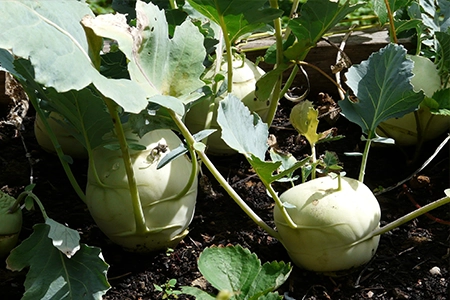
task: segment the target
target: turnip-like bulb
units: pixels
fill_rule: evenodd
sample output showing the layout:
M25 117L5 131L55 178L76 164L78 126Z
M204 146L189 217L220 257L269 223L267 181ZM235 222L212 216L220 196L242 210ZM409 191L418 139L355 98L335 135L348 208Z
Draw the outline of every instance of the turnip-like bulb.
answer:
M256 81L265 73L262 69L258 67L252 62L239 56L233 57L233 77L232 94L239 98L248 107L251 112L255 112L261 117L263 121L267 118L270 102L269 100L265 101L259 101L255 96ZM185 122L190 131L195 133L205 128L205 124L209 106L209 101L202 101L191 108L186 117ZM215 155L227 155L235 153L221 138L220 127L217 123L217 109L215 109L210 128L219 130L208 137L208 153ZM208 80L212 80L215 69L214 63L205 74L204 78ZM228 66L225 58L222 63L220 73L226 78ZM217 103L226 97L227 93L225 92L214 100ZM222 80L218 85L219 87L222 83Z
M0 191L0 258L6 257L12 249L16 246L21 229L22 225L22 213L21 209L18 209L14 212L10 214L9 209L15 203L16 199Z
M416 117L414 112L407 114L400 118L395 118L387 120L381 123L377 129L377 135L392 137L399 146L410 146L418 144L418 137ZM441 88L441 79L434 63L426 57L418 56L409 56L410 59L414 61L413 75L411 82L415 91L423 90L426 97L432 97L434 93ZM449 116L433 115L425 104L421 104L419 109L416 113L418 116L418 121L424 141L435 139L448 130L450 126L450 120Z
M174 198L187 184L191 174L192 166L190 160L185 156L179 157L157 171L157 163L169 152L180 145L181 141L172 131L163 129L152 131L143 136L138 143L147 147L144 151L130 150L132 162L146 224L149 231L144 234L135 234L136 226L127 178L120 150L113 151L102 147L96 148L93 152L93 159L98 176L98 180L91 164L88 173L88 180L86 193L87 203L90 213L101 230L115 243L130 251L141 252L149 252L176 246L181 239L188 233L187 228L193 217L197 193L197 178L193 183L188 192L180 198ZM127 138L137 139L137 135L127 132Z
M55 112L51 112L48 118L48 122L52 130L61 146L62 151L63 150L64 154L69 155L74 158L82 159L86 159L88 156L87 151L81 143L62 125L58 122L64 122L63 117L59 114ZM46 130L43 122L40 117L36 114L34 125L35 136L39 145L46 151L50 153L55 153L55 149L48 134Z
M305 269L318 272L334 272L346 270L366 264L374 255L379 244L379 235L362 242L355 243L379 227L381 213L378 201L368 187L359 181L341 176L341 188L338 189L338 179L327 176L312 180L289 189L280 196L280 200L286 204L286 210L298 228L293 228L288 225L278 206L274 208L274 219L283 244L292 260L296 265Z

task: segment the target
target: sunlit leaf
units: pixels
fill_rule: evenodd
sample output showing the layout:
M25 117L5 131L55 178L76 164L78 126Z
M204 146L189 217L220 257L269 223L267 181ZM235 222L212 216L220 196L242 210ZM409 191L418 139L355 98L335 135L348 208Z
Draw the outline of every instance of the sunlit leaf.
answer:
M220 101L217 120L222 130L222 138L231 148L248 157L252 154L263 161L268 147L267 139L269 134L267 124L262 122L258 115L252 114L248 108L243 104L241 100L229 93L224 100Z
M0 27L4 29L0 33L0 48L11 50L15 56L30 60L35 72L35 81L47 87L52 87L59 92L66 92L70 90L81 90L92 83L103 95L114 100L127 111L136 113L145 107L147 100L144 91L135 83L129 80L121 79L109 79L100 74L96 68L98 57L92 58L94 50L90 46L99 44L92 41L93 36L86 33L80 22L84 16L94 16L86 3L78 1L44 1L9 0L0 2Z
M383 121L392 118L402 116L417 109L424 96L423 91L415 92L410 82L412 75L413 62L406 58L406 52L405 47L393 44L389 44L378 52L374 53L365 61L358 65L353 65L346 74L347 84L353 91L358 99L354 100L350 99L347 95L345 100L338 102L346 118L360 126L364 133L368 134L370 139L375 137L375 128Z
M130 77L147 91L147 96L151 97L157 94L167 96L163 102L158 101L157 103L175 111L180 115L184 115L184 110L181 111L180 101L174 101L174 99L196 91L205 84L199 79L204 70L203 62L206 54L203 44L204 38L195 25L189 20L176 27L172 39L169 35L169 27L164 12L154 4L137 1L136 6L137 17L135 28L128 25L125 15L118 14L112 15L101 15L94 18L88 17L83 20L84 25L94 30L98 35L116 40L121 51L125 54L129 61L128 66ZM187 101L194 101L190 97Z
M222 27L223 32L227 33L228 36L231 43L234 43L238 39L248 33L251 33L271 22L282 14L282 11L273 8L263 7L267 0L254 0L250 1L234 0L188 0L191 6L211 20Z

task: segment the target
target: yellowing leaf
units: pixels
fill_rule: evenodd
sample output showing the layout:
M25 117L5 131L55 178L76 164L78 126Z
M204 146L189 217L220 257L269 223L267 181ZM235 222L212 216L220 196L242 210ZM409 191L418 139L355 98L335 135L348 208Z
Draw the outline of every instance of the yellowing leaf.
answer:
M301 135L305 136L309 143L313 145L317 143L321 137L321 134L317 134L317 130L319 122L317 116L318 118L318 111L313 108L312 102L308 101L304 101L293 107L290 116L290 122L294 127Z

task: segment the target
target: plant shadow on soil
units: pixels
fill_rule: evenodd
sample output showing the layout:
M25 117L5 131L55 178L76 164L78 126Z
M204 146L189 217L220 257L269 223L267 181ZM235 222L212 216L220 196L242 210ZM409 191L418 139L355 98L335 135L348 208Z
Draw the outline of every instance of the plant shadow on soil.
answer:
M197 268L197 259L203 248L215 245L240 244L258 255L262 262L277 260L291 261L281 244L253 223L228 196L206 170L201 181L195 215L190 227L190 232L176 248L166 252L143 255L124 252L121 248L111 243L96 226L83 202L78 198L68 182L57 158L41 150L33 136L33 114L30 109L22 136L31 158L36 193L43 203L50 217L79 231L83 243L101 248L106 261L110 266L108 276L111 288L103 298L108 300L141 299L162 299L162 293L155 290L154 284L162 286L173 278L177 279L176 289L184 285L195 285L212 293L216 292L201 276ZM362 268L344 276L330 277L303 270L295 266L289 280L277 291L295 299L450 299L450 226L441 224L427 217L422 216L382 236L377 253L373 260ZM386 148L371 148L365 182L371 189L381 186L388 187L407 177L431 155L444 136L437 140L427 143L417 164L410 165L408 161L412 149ZM272 215L273 203L267 195L264 187L254 174L242 155L213 158L222 173L241 196L262 218L272 225ZM0 128L0 188L14 196L18 195L29 182L30 174L30 165L20 138L12 126L3 124ZM428 177L429 182L417 188L412 182L405 182L411 190L410 194L421 206L444 196L443 190L449 187L449 145L419 174ZM345 135L345 139L317 146L318 153L322 154L326 148L337 153L348 176L356 178L359 170L359 159L345 156L343 152L361 150L360 129L341 117L334 126L337 134ZM291 103L282 100L271 133L275 135L281 149L290 152L298 159L308 152L308 146L288 124ZM382 210L382 225L410 212L415 207L400 187L378 197ZM20 299L24 291L23 284L27 270L12 272L7 270L3 261L0 271L0 292L3 299ZM25 211L21 241L31 234L33 224L44 221L39 211ZM78 161L73 164L75 173L82 186L86 183L87 162ZM444 220L450 220L450 209L448 205L431 212L435 216ZM281 192L288 187L278 183L276 189ZM436 266L441 272L433 274L429 271ZM177 299L193 299L181 294ZM330 128L328 124L320 122L325 129Z

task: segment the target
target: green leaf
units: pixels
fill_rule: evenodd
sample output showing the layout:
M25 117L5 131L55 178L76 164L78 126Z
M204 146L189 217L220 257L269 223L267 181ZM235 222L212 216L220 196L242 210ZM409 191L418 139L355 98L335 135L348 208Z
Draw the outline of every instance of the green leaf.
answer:
M93 45L92 36L87 37L84 29L80 23L83 17L93 15L87 4L77 1L64 0L60 1L15 1L9 0L0 2L0 27L9 29L0 31L0 48L12 50L15 56L30 60L35 72L35 81L45 86L54 88L59 92L66 92L70 90L80 90L92 83L103 95L114 100L127 111L136 113L145 108L147 101L144 91L134 82L122 79L109 79L101 75L95 66L97 62L92 60L90 54L92 49L88 45Z
M323 36L327 32L343 19L347 15L364 4L350 5L348 0L342 5L337 2L326 0L308 0L302 7L298 17L289 21L288 26L297 38L297 42L289 48L285 50L284 54L288 59L303 60L311 48L313 48L316 44Z
M212 296L206 292L199 289L199 288L188 286L183 286L181 289L182 293L190 295L195 297L195 299L200 300L216 300L216 297Z
M141 111L139 114L134 114L129 116L129 120L128 122L135 133L137 133L140 137L144 136L148 132L158 129L166 129L179 130L177 126L170 115L169 111L165 107L161 107L160 105L150 102L146 109Z
M48 217L45 221L46 225L50 226L48 237L52 240L53 246L59 250L69 258L71 258L80 248L80 236L78 232L59 223Z
M281 16L283 12L281 10L264 7L266 0L254 0L250 1L234 0L188 0L189 4L198 11L217 24L221 26L224 33L227 33L231 44L232 44L241 37L249 33L252 33L263 27L268 23Z
M446 88L446 89L439 90L434 93L432 99L429 99L436 105L431 105L428 103L430 110L433 114L442 115L450 115L450 88ZM426 100L423 101L427 101L427 98Z
M276 262L266 263L261 266L261 262L256 255L238 245L239 246L215 247L207 248L201 253L198 263L198 267L203 276L219 291L229 291L235 294L236 299L256 299L273 291L286 281L291 271L291 266L282 262Z
M248 108L242 103L242 101L232 94L228 94L223 100L219 102L217 121L222 130L222 138L231 148L248 157L252 154L263 161L268 147L267 139L269 133L267 124L263 123L257 114L252 114Z
M262 180L266 183L271 183L275 181L279 180L287 176L288 178L292 173L299 168L303 167L311 159L308 157L294 163L287 168L283 170L281 161L276 161L272 162L264 161L253 155L248 158L248 160L261 180ZM278 170L281 171L278 173L274 173Z
M374 53L365 61L358 65L353 65L346 74L347 84L354 92L357 100L350 100L347 94L346 99L340 101L341 109L346 118L360 126L364 133L368 134L368 139L375 138L375 128L383 121L392 118L402 116L417 109L419 104L424 99L423 91L415 93L410 82L412 75L413 62L406 58L406 50L401 46L393 44L389 44L378 52Z
M82 244L80 250L70 259L53 246L51 239L48 236L50 232L50 226L43 224L38 224L33 227L33 233L17 247L13 250L7 260L7 268L13 271L20 271L25 268L29 268L24 285L26 290L21 300L48 299L102 299L102 297L110 287L106 277L108 266L101 257L101 253L99 248L91 247Z
M279 65L274 69L266 73L257 81L256 86L255 94L256 96L259 100L264 99L270 99L270 97L273 91L274 87L276 83L279 79L280 75L290 67L290 64L289 64L284 63Z
M199 79L204 70L203 62L206 54L203 44L204 38L195 25L188 20L177 26L171 40L169 36L169 28L164 12L154 4L137 1L136 7L137 18L135 27L130 27L127 23L125 15L118 14L112 15L101 15L94 18L85 18L82 24L93 29L95 33L101 36L113 39L117 41L120 49L129 59L128 70L133 81L139 83L146 91L149 98L156 94L171 96L167 98L152 98L158 103L182 115L185 113L181 101L174 101L174 97L179 98L195 91L205 84Z

